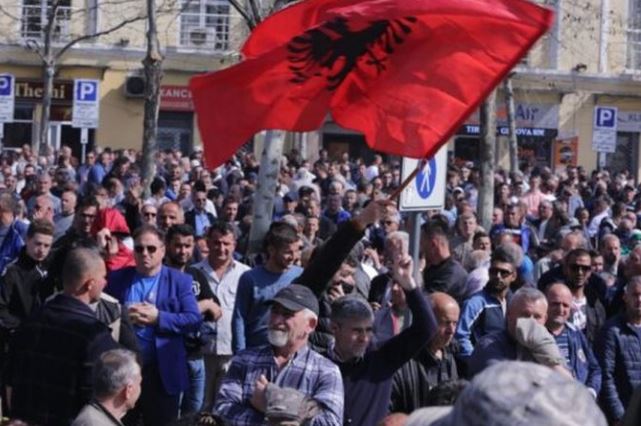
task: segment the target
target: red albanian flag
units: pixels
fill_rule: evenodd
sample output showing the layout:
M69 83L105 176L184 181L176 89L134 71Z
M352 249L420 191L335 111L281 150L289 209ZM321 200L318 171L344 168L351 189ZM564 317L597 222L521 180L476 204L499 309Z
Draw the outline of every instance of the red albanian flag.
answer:
M523 0L305 0L271 16L255 29L243 48L246 60L224 70L192 78L190 84L208 165L213 168L223 163L254 134L263 129L279 129L302 132L318 129L329 112L342 127L362 132L371 149L395 155L423 158L433 155L551 25L552 13L548 10Z

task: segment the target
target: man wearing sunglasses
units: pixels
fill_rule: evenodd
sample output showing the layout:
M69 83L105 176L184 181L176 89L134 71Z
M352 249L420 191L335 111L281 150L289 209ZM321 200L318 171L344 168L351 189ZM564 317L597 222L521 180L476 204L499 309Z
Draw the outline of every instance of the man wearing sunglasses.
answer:
M590 282L590 278L592 274L591 255L586 249L575 249L568 253L563 264L563 273L565 278L564 282L570 288L573 297L571 313L569 321L578 329L584 332L589 342L593 343L599 331L605 322L606 318L606 310L603 304L599 298L599 289Z
M472 296L464 302L455 337L461 347L459 355L465 360L471 355L477 342L484 336L491 333L505 330L506 324L505 319L506 309L510 293L510 287L517 277L517 268L521 261L513 255L520 252L520 247L513 243L503 243L504 245L497 247L492 254L489 272L489 281L481 291ZM509 244L515 247L505 247Z
M187 361L184 339L189 332L196 331L201 321L201 317L192 288L192 278L188 275L162 264L165 253L164 233L157 228L149 225L143 225L134 232L134 255L136 266L124 268L113 272L108 279L107 292L127 306L131 321L134 325L139 344L142 350L143 370L143 391L136 412L141 415L145 425L166 425L177 418L180 393L186 390L189 382L188 378Z

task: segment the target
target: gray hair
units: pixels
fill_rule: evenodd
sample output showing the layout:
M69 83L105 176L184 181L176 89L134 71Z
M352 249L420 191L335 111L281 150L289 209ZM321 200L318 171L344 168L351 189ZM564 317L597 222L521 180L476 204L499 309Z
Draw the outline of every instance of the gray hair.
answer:
M385 242L386 250L391 243L391 241L396 240L401 241L403 250L404 253L408 253L409 249L409 243L410 239L408 233L404 231L393 231L387 235Z
M141 373L140 367L136 360L136 355L131 351L123 349L115 349L103 353L95 364L93 371L93 388L94 396L98 399L104 399L115 395L119 392L126 386L134 381Z
M361 320L373 320L374 316L372 309L364 299L358 296L348 295L339 298L332 303L331 308L331 320L338 323L346 321Z
M510 301L508 309L519 304L523 302L533 304L541 300L547 305L547 300L545 294L539 290L535 288L529 287L522 287L514 293L513 297Z

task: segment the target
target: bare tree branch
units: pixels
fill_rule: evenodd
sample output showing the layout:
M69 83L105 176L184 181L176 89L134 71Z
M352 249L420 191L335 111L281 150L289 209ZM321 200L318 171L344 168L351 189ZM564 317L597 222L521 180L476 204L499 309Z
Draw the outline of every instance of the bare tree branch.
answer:
M236 0L228 0L229 2L232 6L243 18L248 26L251 31L255 28L256 24L254 20L241 4Z
M146 16L139 16L127 19L122 21L118 24L108 29L76 38L70 41L61 48L55 55L56 59L60 58L65 52L76 44L82 41L91 39L99 37L114 32L123 27L129 24L137 21L146 19Z
M247 0L249 4L251 10L254 17L253 23L256 25L262 21L262 18L258 9L258 7L256 3L256 0Z

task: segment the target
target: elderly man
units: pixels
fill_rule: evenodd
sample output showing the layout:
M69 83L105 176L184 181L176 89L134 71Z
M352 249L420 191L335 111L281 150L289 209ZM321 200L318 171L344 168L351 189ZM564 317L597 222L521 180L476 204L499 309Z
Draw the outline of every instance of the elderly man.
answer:
M605 297L606 285L602 278L596 274L592 274L592 260L590 254L587 250L579 248L569 252L566 256L562 265L549 271L542 276L538 283L539 289L545 291L551 282L563 282L569 287L573 295L573 304L570 322L586 334L589 342L593 343L606 318L606 311L603 301Z
M393 375L390 412L397 412L410 413L417 409L429 405L429 391L441 383L452 380L456 380L459 376L454 356L457 350L453 339L460 312L457 302L450 296L441 292L437 292L430 295L431 303L437 323L436 334L416 355Z
M302 414L298 421L309 420L310 425L338 425L342 423L343 413L343 385L338 368L327 359L310 349L308 345L309 336L315 329L318 319L318 300L309 288L294 284L280 290L272 299L268 322L268 345L243 350L233 358L229 370L222 383L215 406L215 412L231 425L264 425L284 415L298 416L303 407L289 407L287 401L281 406L291 409L289 413L279 413L269 395L287 389L296 391L294 396L304 396L303 401L313 408Z
M143 225L134 232L134 254L136 266L120 269L110 274L107 292L127 306L142 351L143 369L143 392L141 396L140 409L145 425L166 425L178 417L179 394L188 387L187 360L184 339L189 332L195 331L200 324L201 317L192 288L192 278L188 275L163 265L162 261L165 254L164 235L159 229L148 225Z
M94 366L93 377L93 400L83 408L72 424L72 426L121 426L121 420L127 412L133 408L140 395L142 378L140 366L137 362L135 353L120 348L103 353Z
M58 425L69 424L91 397L91 367L102 353L117 346L107 326L98 320L89 305L98 301L105 284L106 267L98 252L88 249L74 249L68 253L62 273L64 290L18 328L10 345L7 369L8 374L7 381L10 406L12 416L36 424Z
M506 330L490 334L482 338L478 343L468 363L468 372L470 376L474 376L496 361L509 360L523 360L541 363L569 374L565 368L563 359L553 338L544 326L547 320L547 301L544 294L538 290L524 286L514 294L508 306L506 316L507 326Z
M576 379L585 385L595 398L599 394L601 387L601 370L592 349L583 333L568 321L570 317L573 297L569 288L564 283L558 283L550 286L546 293L548 304L548 316L546 327L554 337L561 353L564 357L569 368Z
M597 356L601 364L603 379L603 387L601 395L605 412L608 418L612 424L618 424L622 419L634 390L641 386L641 363L637 362L641 350L641 276L635 276L630 279L625 289L624 295L625 311L608 320L602 330L596 345Z

